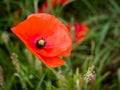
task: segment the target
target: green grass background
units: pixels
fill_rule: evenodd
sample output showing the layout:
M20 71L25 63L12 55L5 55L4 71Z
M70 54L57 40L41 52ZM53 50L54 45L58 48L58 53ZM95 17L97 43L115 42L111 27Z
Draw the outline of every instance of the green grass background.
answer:
M62 6L58 6L53 10L52 14L58 18L64 23L71 23L80 22L84 23L89 26L89 31L84 41L73 45L73 49L70 57L64 58L67 62L66 66L62 66L54 69L46 67L40 60L31 54L25 46L10 30L11 27L14 26L15 12L21 8L23 10L20 14L17 19L19 22L24 20L30 13L35 13L38 6L41 7L44 0L1 0L0 3L0 90L120 90L120 1L118 0L74 0L69 3ZM87 68L93 65L95 66L96 81L92 83L83 81L84 75L88 69Z

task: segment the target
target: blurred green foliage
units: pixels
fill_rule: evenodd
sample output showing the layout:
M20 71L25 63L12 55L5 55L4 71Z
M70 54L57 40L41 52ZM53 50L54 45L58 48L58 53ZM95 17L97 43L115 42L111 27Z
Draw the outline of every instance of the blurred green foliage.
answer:
M77 44L73 44L73 50L71 55L69 58L65 58L68 63L64 66L53 69L47 67L43 65L40 60L34 56L27 50L25 46L16 36L11 33L10 28L15 25L15 20L19 22L25 19L30 13L35 13L36 7L42 7L44 0L6 0L1 0L0 3L0 60L0 90L120 90L120 52L120 37L119 39L120 33L120 0L74 0L67 4L63 6L59 6L53 10L52 14L59 18L59 19L65 23L70 23L81 22L87 24L89 28L89 32L85 40ZM94 83L86 82L83 80L88 68L92 66L93 64L95 68L96 79ZM20 15L15 13L20 10Z

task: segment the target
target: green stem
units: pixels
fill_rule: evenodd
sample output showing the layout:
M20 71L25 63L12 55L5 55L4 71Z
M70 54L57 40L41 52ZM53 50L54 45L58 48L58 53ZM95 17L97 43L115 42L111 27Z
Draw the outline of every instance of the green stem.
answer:
M34 12L37 13L38 13L38 0L34 0Z

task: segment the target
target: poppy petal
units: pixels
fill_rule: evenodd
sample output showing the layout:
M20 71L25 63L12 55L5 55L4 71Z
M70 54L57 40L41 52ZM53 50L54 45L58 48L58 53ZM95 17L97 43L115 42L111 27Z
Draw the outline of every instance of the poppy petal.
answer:
M67 62L63 60L56 56L57 57L48 57L42 56L35 52L34 52L32 48L29 48L32 53L36 56L47 66L53 68L63 65Z
M72 44L68 49L60 54L60 55L65 56L70 56L70 53L72 49Z
M49 67L54 68L65 64L66 62L58 57L50 57L50 58L42 56L37 57L42 60L45 65Z
M56 33L54 33L50 36L47 38L47 43L49 43L45 45L47 46L43 49L46 51L48 52L46 53L51 53L51 56L53 53L53 57L56 53L56 55L60 55L60 53L65 52L69 54L70 54L71 48L70 50L69 48L70 51L67 51L68 47L72 47L72 41L70 37L69 35L68 37L68 32L67 34L65 30L61 30L64 29L60 27L56 27Z

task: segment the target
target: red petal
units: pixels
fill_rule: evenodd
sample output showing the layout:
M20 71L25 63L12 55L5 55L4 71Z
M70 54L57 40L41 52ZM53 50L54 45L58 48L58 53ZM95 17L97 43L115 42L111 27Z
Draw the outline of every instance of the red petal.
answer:
M70 53L72 49L72 44L68 49L60 54L62 56L70 56ZM68 52L69 52L69 53L68 54Z
M69 0L61 0L61 4L63 4L67 2Z
M52 36L47 37L47 40L46 38L48 45L47 43L45 48L43 49L48 52L46 53L50 53L54 55L52 56L56 55L59 55L60 53L65 52L69 54L70 54L71 49L69 52L67 49L72 46L72 41L68 33L67 34L65 30L61 30L64 28L62 26L58 26L57 28L56 26L56 32L51 35Z
M55 6L58 4L63 4L67 2L69 0L52 0L52 4Z
M35 53L32 48L29 48L32 53L36 56L47 66L53 68L64 65L64 64L67 62L63 60L56 56L57 57L47 57L39 55L36 51Z
M43 56L48 57L60 56L61 53L64 52L67 54L68 54L71 52L67 50L72 44L72 41L70 37L70 33L69 33L67 28L58 20L55 17L48 14L44 14L43 13L39 14L34 14L29 16L27 20L24 21L15 27L12 28L13 33L17 35L25 44L30 50L32 49L33 54L34 52L38 54ZM36 41L41 38L45 38L46 42L46 44L44 48L42 49L38 49L36 46Z
M48 57L41 56L39 57L44 63L44 64L48 66L49 67L54 68L65 64L66 62L58 57L52 57L48 58Z
M75 30L75 34L74 32L75 36L75 41L80 41L84 39L88 31L88 27L85 25L80 23L76 23L74 24Z

